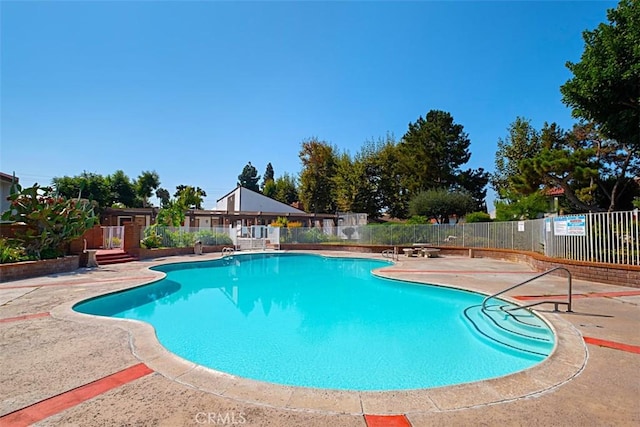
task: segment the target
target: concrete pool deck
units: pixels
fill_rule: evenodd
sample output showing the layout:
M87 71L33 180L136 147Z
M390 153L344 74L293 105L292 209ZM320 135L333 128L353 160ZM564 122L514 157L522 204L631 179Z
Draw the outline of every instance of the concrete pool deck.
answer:
M71 311L72 304L86 298L154 281L164 275L148 270L150 266L168 262L193 261L220 258L220 254L166 258L80 270L76 272L0 284L0 425L177 425L362 426L395 425L637 425L640 421L640 289L574 280L573 313L551 312L552 306L543 306L539 311L559 333L558 347L550 358L531 369L510 376L451 387L395 392L355 392L287 387L246 380L200 367L174 356L160 346L149 324L88 316ZM453 286L490 294L537 274L527 265L489 259L453 257L427 258L400 258L399 262L378 272L382 275L398 279ZM566 278L548 276L507 294L512 298L566 294ZM381 255L330 252L326 256L357 256L381 259Z

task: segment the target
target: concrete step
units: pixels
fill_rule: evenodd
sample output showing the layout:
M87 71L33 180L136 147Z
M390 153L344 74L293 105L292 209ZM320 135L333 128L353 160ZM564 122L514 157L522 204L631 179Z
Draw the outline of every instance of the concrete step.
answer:
M133 261L137 261L137 259L133 257L129 254L125 252L120 253L98 254L97 253L96 258L99 265L107 265L114 264L125 263Z

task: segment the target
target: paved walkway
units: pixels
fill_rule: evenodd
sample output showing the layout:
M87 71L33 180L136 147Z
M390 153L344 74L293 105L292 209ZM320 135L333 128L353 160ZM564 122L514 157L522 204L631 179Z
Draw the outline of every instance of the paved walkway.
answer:
M565 426L640 425L640 289L574 280L574 313L540 311L559 331L558 351L539 367L501 379L421 391L384 394L342 392L275 387L210 372L173 356L159 346L150 327L133 322L89 318L69 311L72 304L88 297L152 281L162 275L147 269L151 264L217 258L220 254L208 254L201 257L187 256L78 270L73 273L0 284L0 425L152 425L345 426L560 425ZM379 274L399 279L455 286L487 293L495 292L536 274L526 265L487 259L442 257L401 259L396 265L382 270ZM512 299L531 300L547 295L562 295L566 290L566 278L549 276L509 294ZM380 258L379 254L362 256Z

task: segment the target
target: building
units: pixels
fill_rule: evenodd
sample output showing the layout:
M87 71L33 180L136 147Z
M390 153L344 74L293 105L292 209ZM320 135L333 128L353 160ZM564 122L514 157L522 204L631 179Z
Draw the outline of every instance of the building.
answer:
M257 225L268 225L273 222L279 217L285 217L290 222L300 222L305 227L333 227L338 225L338 213L332 214L316 214L308 213L238 185L237 187L217 200L215 210L201 210L191 209L186 212L184 226L194 228L205 229L225 227L247 227ZM107 208L101 218L101 224L109 226L123 225L130 222L143 226L148 226L154 223L160 208Z
M7 199L10 194L11 187L14 182L18 183L20 181L17 177L0 172L0 213L4 212L9 209L10 203Z

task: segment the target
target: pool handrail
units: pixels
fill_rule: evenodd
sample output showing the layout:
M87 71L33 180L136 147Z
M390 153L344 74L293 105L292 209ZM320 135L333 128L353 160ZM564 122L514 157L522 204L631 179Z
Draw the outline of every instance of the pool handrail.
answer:
M549 303L555 305L555 311L559 311L557 306L561 304L567 305L567 312L572 312L572 276L570 271L564 267L555 267L555 268L548 270L533 277L510 287L502 290L485 298L482 303L482 311L486 310L486 305L488 301L507 292L529 283L540 278L556 271L562 270L567 273L568 285L568 302L561 301L545 300L532 303L507 309L506 311L513 311L521 309L526 309L535 306Z

